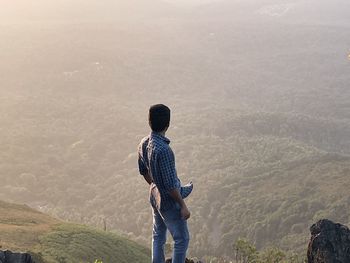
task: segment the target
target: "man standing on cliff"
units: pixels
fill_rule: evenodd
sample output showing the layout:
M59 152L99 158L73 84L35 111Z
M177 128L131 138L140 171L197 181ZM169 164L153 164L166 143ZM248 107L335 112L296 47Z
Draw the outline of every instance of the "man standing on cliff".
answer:
M175 157L173 152L169 145L170 140L164 136L170 125L170 109L161 103L150 107L149 112L149 123L151 130L150 135L141 140L138 150L138 161L139 171L150 186L150 201L153 212L153 226L152 249L152 263L165 263L165 258L164 249L166 241L166 233L168 229L174 240L174 247L172 261L174 263L184 263L189 242L189 234L186 220L190 217L190 213L183 199L189 195L193 188L192 183L182 187L176 172L175 163Z

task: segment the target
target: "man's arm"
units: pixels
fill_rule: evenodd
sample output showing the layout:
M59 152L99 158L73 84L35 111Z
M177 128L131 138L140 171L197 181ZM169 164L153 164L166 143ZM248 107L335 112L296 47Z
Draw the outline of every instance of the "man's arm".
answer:
M149 171L144 162L142 155L142 143L141 143L138 148L138 162L139 172L144 178L146 182L150 185L153 181L152 177L150 176Z
M143 174L143 176L145 180L149 185L153 182L152 178L149 173L148 171L144 176Z
M177 175L176 174L175 163L175 159L171 150L167 150L163 151L159 157L159 164L158 162L160 172L161 172L165 189L174 200L180 205L181 209L181 215L182 219L186 220L190 217L190 213L183 199L182 198L178 188L178 186L176 182Z
M182 198L180 193L178 189L176 188L169 191L170 196L180 205L181 209L181 215L182 219L186 220L190 218L190 212L187 207L183 199Z

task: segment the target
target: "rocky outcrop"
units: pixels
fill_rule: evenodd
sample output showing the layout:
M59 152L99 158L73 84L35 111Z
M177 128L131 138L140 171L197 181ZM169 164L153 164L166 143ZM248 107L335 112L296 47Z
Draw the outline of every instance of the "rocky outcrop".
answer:
M307 255L308 259L308 263L350 263L350 232L349 228L343 225L335 223L326 219L324 219L319 221L315 224L310 227L311 237L309 244Z
M0 251L0 263L35 263L30 255L26 253L14 253L10 251L6 250L8 251Z

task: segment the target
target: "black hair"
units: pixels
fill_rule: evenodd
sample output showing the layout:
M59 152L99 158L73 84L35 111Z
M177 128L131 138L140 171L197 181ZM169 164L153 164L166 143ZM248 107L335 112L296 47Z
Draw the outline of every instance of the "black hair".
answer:
M153 132L160 132L164 130L168 127L169 127L170 121L170 109L166 106L162 104L158 104L151 106L149 110L149 124Z

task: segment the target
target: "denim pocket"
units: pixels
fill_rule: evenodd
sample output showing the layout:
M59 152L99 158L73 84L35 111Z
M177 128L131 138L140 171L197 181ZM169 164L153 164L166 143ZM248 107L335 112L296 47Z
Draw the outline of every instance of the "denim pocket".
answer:
M165 220L166 221L172 221L181 219L181 208L179 204L177 203L175 203L175 204L171 209L164 211L161 212L162 216Z

